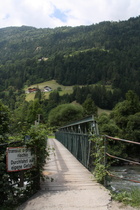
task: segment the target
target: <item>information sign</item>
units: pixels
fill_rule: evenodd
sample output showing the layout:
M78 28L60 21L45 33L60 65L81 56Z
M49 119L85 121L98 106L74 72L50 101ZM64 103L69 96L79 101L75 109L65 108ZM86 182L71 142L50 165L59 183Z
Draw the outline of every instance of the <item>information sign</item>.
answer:
M23 147L8 147L6 151L7 167L7 171L9 172L25 170L32 168L35 164L35 158L34 154L32 154L31 150L29 148Z

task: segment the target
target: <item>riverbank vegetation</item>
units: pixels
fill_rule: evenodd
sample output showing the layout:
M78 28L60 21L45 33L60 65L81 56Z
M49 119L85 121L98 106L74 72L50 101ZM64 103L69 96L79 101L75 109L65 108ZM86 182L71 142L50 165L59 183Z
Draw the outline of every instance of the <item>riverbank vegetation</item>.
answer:
M129 164L129 159L127 163L127 152L125 155L124 152L126 142L121 143L121 146L118 142L119 138L117 141L118 146L114 144L111 148L112 143L109 141L107 141L107 137L103 136L100 136L92 135L90 139L92 147L91 154L92 165L93 169L93 173L97 181L98 182L104 185L104 186L110 190L110 192L112 199L122 203L126 205L126 209L128 204L129 205L138 208L140 207L140 199L139 176L139 172L137 175L137 170L134 174L134 169L133 165L130 165L131 170L130 174L128 170L130 168L124 164ZM120 162L119 160L124 154L126 157L122 159L120 159L124 161ZM113 167L114 169L112 172L112 166L116 165L114 166L121 166L123 168ZM130 145L134 148L137 148L137 145ZM120 157L117 159L112 159L115 157ZM135 167L135 163L133 162L133 163ZM138 164L137 168L139 166L139 162ZM134 188L134 184L135 182L135 186ZM133 175L132 173L133 170Z
M140 189L138 187L136 188L137 187L133 188L129 191L124 191L117 193L112 193L112 198L117 201L124 203L126 205L131 205L132 207L136 207L136 208L140 207Z
M40 187L40 179L43 179L43 175L42 173L45 160L49 156L49 152L50 151L46 150L48 130L45 125L40 125L32 126L24 132L24 130L13 134L11 134L11 123L10 125L11 117L10 112L7 107L0 102L0 159L0 203L1 209L15 209L13 208L26 200L36 192ZM7 147L14 148L19 148L24 147L28 148L31 152L33 159L27 164L28 158L24 159L26 162L25 167L29 167L30 170L25 170L19 171L21 170L16 169L17 165L10 167L16 167L12 171L8 171L7 160L8 156L7 155Z

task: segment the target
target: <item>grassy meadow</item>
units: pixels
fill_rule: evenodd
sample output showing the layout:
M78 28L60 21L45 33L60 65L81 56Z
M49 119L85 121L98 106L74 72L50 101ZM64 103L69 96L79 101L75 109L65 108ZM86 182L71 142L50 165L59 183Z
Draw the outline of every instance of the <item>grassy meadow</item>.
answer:
M108 110L102 109L98 107L98 111L97 112L99 117L102 113L105 113L109 115L111 112L111 110Z
M67 94L71 94L73 91L73 86L64 86L59 84L54 80L50 80L52 81L48 81L41 83L35 84L25 88L24 91L25 89L25 91L29 89L27 88L31 88L35 87L41 89L42 89L46 86L47 86L51 87L53 91L56 90L58 89L56 88L61 88L61 91L59 91L60 96L61 96L67 93ZM28 93L30 94L26 94L26 100L29 101L34 100L35 93ZM45 98L47 99L49 98L49 94L52 92L44 92Z
M24 91L25 89L25 91L29 89L27 88L31 88L35 87L41 89L42 89L46 86L47 86L51 87L53 91L56 90L58 89L56 88L61 88L61 91L59 91L60 96L64 95L65 94L71 94L73 91L73 86L64 86L59 84L54 80L50 80L52 81L48 81L41 83L35 84L25 88ZM30 94L26 94L26 100L29 101L34 100L35 93L28 93ZM108 114L110 114L111 111L109 110L105 110L98 107L98 114L99 116L104 112ZM49 94L52 92L44 92L45 98L47 99L49 98Z

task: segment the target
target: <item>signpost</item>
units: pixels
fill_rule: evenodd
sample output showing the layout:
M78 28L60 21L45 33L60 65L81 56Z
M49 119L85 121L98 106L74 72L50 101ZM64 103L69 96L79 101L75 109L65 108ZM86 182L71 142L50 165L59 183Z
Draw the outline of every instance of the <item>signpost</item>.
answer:
M35 158L34 154L32 154L30 149L25 147L8 147L6 151L7 168L7 171L10 172L26 170L32 168L35 164Z
M32 153L30 149L25 147L8 147L6 151L7 169L8 172L14 172L19 171L20 173L20 181L19 186L22 187L24 186L24 170L27 170L31 168L35 165L35 157Z

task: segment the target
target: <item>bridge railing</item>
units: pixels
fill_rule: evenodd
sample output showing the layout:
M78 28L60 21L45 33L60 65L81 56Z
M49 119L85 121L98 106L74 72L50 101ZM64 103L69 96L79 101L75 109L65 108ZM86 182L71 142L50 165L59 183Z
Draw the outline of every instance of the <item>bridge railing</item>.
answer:
M94 161L93 155L91 158L91 154L96 153L95 148L94 142L92 140L91 136L96 136L100 137L98 130L98 126L93 116L91 116L67 125L62 127L57 131L55 135L56 139L60 141L80 162L87 168L90 170L94 168L93 163L94 165L95 159ZM131 164L135 165L140 166L140 162L128 158L124 158L124 156L120 157L116 155L112 154L109 153L109 149L110 143L112 140L116 144L119 142L126 144L131 144L136 146L140 146L140 143L138 142L116 138L111 137L106 135L101 137L104 138L104 149L105 147L104 154L104 164L106 165L108 159L119 160L117 161L128 163L126 164ZM122 177L122 179L124 179L121 175L121 177L118 176L114 174L112 174L112 172L108 170L107 172L109 176L118 178L119 179ZM130 180L129 178L125 178L125 180L132 181L136 183L140 183L140 180ZM119 151L119 146L118 149Z
M116 138L109 136L105 135L107 136L104 136L105 153L105 157L106 161L105 161L106 163L104 164L107 164L107 159L109 158L113 160L117 160L129 165L131 165L140 166L140 158L135 158L137 157L133 158L126 158L114 155L115 154L110 154L108 150L109 141L117 142L121 142L128 145L128 144L132 146L132 145L134 146L135 144L135 147L138 146L140 150L140 142L136 142L128 140L117 138ZM127 174L126 177L121 176L123 175L117 176L117 175L112 173L111 171L107 171L107 174L111 177L113 177L119 179L136 183L140 183L140 180L136 180L131 178L131 179L127 177ZM137 159L139 160L136 160Z
M90 155L90 146L91 142L89 140L89 136L86 134L74 133L66 132L58 131L60 132L56 132L56 139L60 141L76 158L86 167L88 168Z
M85 167L89 168L90 156L91 146L90 135L93 133L97 135L99 134L98 130L98 126L93 116L89 116L87 117L82 119L78 121L76 121L60 128L59 129L55 134L56 139L62 143Z

